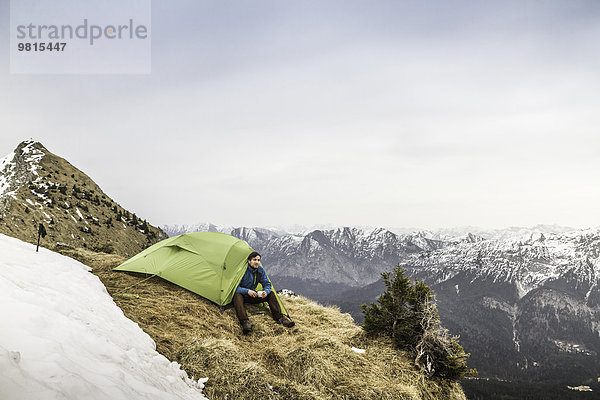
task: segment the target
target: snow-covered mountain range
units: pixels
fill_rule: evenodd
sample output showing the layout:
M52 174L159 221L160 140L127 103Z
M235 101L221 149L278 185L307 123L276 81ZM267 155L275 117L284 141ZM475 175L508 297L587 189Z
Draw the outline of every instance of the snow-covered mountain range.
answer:
M474 243L483 243L487 246L503 238L526 240L533 235L556 235L552 232L563 232L569 228L554 226L538 226L531 228L509 228L504 231L498 230L489 231L479 230L474 234L461 228L432 231L416 231L411 233L399 234L384 228L373 228L341 227L325 230L315 230L299 233L291 233L266 228L230 227L216 225L206 224L164 226L160 227L171 236L187 232L204 231L212 231L230 234L246 241L254 248L263 254L263 259L272 275L317 280L323 282L332 282L352 286L361 286L377 281L381 273L392 270L397 264L411 255L454 246L460 244L467 247ZM310 273L305 270L309 265Z
M599 255L600 251L600 231L596 229L588 229L559 234L532 234L526 239L487 240L471 243L460 243L435 251L425 253L402 262L402 266L416 271L434 285L447 281L460 274L469 274L491 278L496 282L507 282L514 284L519 298L549 282L561 279L578 282L573 288L580 292L586 300L597 297L599 289L597 285L600 275Z
M197 228L227 233L246 241L255 249L263 254L263 263L268 266L271 275L275 276L316 280L322 282L333 282L350 286L355 286L376 281L380 277L380 273L391 270L400 260L411 254L439 248L452 243L431 239L420 233L412 235L399 235L382 228L368 230L346 227L327 230L315 230L307 233L293 234L275 231L264 228L222 228L209 224L194 226ZM163 227L170 234L175 230Z
M436 291L443 321L451 331L461 335L461 340L466 349L473 353L473 366L488 374L503 378L556 379L585 379L595 381L600 375L600 363L597 356L600 352L600 229L587 229L567 233L530 235L530 238L480 241L476 243L463 243L410 257L399 263L409 274L426 282Z

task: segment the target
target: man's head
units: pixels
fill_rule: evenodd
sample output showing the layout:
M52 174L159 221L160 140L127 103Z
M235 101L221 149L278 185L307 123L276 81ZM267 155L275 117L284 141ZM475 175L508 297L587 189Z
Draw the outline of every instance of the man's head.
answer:
M261 255L258 252L254 251L248 257L248 262L251 267L255 269L257 269L260 264L261 259Z

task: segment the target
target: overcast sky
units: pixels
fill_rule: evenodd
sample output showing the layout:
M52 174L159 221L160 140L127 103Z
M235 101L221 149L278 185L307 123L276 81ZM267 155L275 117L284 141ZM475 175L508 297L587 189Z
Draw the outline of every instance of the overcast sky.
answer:
M114 200L154 224L209 222L224 225L265 226L295 224L320 224L431 228L471 225L489 228L555 223L575 227L600 226L600 2L596 1L272 1L153 1L152 6L152 73L148 75L18 75L9 73L9 0L0 0L0 155L9 154L21 140L33 138L86 173Z

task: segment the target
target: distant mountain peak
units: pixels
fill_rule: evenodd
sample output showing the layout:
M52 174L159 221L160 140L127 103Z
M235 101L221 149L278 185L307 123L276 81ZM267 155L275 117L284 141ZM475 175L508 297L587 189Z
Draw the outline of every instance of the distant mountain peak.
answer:
M529 238L529 242L544 242L546 239L545 235L541 232L537 233L532 233Z

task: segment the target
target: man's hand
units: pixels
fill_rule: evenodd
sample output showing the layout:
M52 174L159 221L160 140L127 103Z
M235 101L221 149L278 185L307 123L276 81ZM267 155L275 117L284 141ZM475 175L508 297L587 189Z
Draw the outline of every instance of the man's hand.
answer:
M267 297L267 295L266 291L260 291L257 293L258 297L263 298Z
M249 290L248 293L249 296L255 298L253 297L258 297L258 293L257 292L253 290Z

